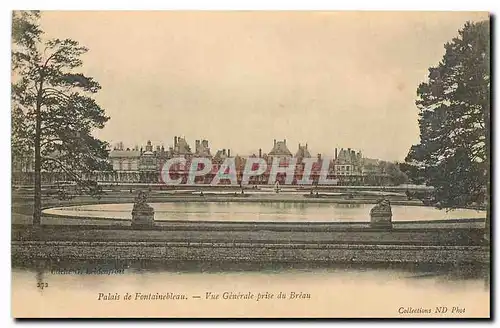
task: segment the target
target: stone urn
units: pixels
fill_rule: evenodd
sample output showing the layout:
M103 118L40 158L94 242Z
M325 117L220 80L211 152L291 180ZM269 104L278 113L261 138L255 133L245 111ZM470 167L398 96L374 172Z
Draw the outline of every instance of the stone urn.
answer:
M370 214L370 227L375 228L379 228L392 229L392 212L390 203L388 199L383 199L378 201L378 203L371 209Z
M147 198L146 193L140 191L135 200L132 212L132 227L140 228L145 227L152 227L155 225L154 220L154 210L151 206L147 204Z

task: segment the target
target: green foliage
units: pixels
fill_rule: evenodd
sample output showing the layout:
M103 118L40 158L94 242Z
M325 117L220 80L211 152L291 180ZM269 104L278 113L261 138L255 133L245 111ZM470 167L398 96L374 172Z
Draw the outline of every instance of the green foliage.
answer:
M34 147L36 120L40 119L40 144L43 168L48 169L62 165L75 172L106 169L107 144L92 136L93 130L103 128L108 119L103 110L91 96L100 90L100 85L90 77L73 70L82 66L81 56L87 52L86 48L79 45L77 41L69 39L52 39L41 44L40 37L42 32L36 23L39 13L23 12L15 12L13 19L13 41L17 44L12 54L13 61L14 79L12 86L13 110L13 148L15 152ZM37 117L37 106L41 111Z
M385 184L398 185L403 184L408 182L408 178L407 174L400 169L400 164L393 162L379 160L373 163L368 162L364 164L364 168L366 176L365 182L370 185L379 185L385 183Z
M40 38L43 33L39 27L38 22L40 15L39 11L14 11L12 18L12 38L13 44L30 49L36 48L36 44L40 42Z
M42 31L38 24L39 12L20 11L13 14L12 49L12 67L13 71L12 84L12 153L14 157L23 154L33 154L35 159L35 213L39 204L40 170L56 170L70 173L74 180L85 186L92 185L80 180L82 173L98 170L111 169L106 160L108 152L108 144L92 136L93 130L103 128L108 118L103 109L97 104L92 96L100 90L100 85L93 79L75 70L82 66L81 56L89 50L72 39L53 39L42 41Z
M420 185L425 184L425 180L424 173L418 166L409 164L407 163L399 163L398 165L401 172L402 170L407 177L408 182L413 184Z
M401 171L401 170L398 164L399 163L385 162L385 172L391 177L391 181L392 181L394 185L398 185L403 184L408 182L408 175Z
M418 87L416 104L419 109L420 144L412 146L406 159L406 171L412 179L418 179L436 188L435 197L439 207L453 208L483 204L489 180L490 124L490 45L489 20L476 23L467 23L459 32L459 36L445 45L445 54L438 66L429 68L428 82L423 83Z

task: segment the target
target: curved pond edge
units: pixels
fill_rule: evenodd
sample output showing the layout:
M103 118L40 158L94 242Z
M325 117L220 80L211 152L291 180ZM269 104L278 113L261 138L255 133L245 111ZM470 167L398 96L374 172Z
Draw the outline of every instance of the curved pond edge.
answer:
M343 202L334 202L330 200L318 199L311 199L311 201L298 201L289 199L285 201L270 199L266 201L254 199L240 199L236 200L231 197L232 201L218 197L214 199L206 198L201 199L197 197L184 197L181 199L166 198L149 200L148 203L211 203L295 203L300 204L307 203L316 204L320 203L325 204L376 204L376 201L347 200ZM52 213L45 213L46 210L71 207L93 205L120 204L133 204L133 198L122 199L104 200L97 200L93 201L85 200L77 202L70 202L66 203L56 202L50 206L43 207L42 212L42 217L49 218L57 218L75 220L84 220L98 222L102 222L106 221L127 223L131 222L131 218L101 217L94 217L79 215L75 215ZM156 225L181 224L191 225L196 224L211 224L262 225L316 225L343 225L356 226L369 224L370 220L368 211L366 215L366 220L360 221L319 221L315 222L289 221L285 222L271 221L224 221L212 220L208 221L198 220L156 220ZM405 224L409 225L420 224L424 225L435 224L451 224L471 222L478 223L485 222L486 218L470 217L454 219L421 220L407 220L403 221L393 220L393 224L397 225L401 225ZM410 206L427 207L436 208L431 206L426 206L421 203L415 203L415 201L394 201L390 204L397 206Z

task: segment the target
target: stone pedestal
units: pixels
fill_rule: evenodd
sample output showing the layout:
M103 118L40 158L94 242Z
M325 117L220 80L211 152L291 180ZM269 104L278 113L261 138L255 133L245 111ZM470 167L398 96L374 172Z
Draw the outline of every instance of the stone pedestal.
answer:
M152 227L155 225L154 220L154 209L148 206L149 208L134 209L132 212L132 226L135 227Z
M370 212L370 227L374 228L378 228L391 229L392 227L392 210L389 201L384 199L379 201L378 204L373 207Z
M370 227L375 228L382 228L391 229L392 227L392 214L382 213L371 213Z
M154 227L154 210L151 206L147 204L147 197L144 192L140 191L137 196L133 207L132 214L132 227L139 228L150 227Z

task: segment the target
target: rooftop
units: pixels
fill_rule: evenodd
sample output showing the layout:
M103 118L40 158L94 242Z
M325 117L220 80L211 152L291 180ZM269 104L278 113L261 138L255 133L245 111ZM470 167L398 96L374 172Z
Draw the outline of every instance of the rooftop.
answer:
M304 146L303 146L299 143L298 149L296 153L295 157L300 158L311 158L311 155L309 151L308 152L308 148L307 144Z
M109 157L112 158L116 158L135 157L139 157L141 156L141 152L136 150L113 150L109 153Z
M268 153L268 155L275 156L292 156L292 154L286 145L286 139L282 141L278 141L274 140L274 146L272 150Z

